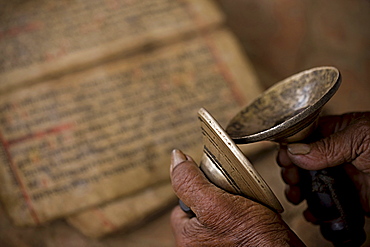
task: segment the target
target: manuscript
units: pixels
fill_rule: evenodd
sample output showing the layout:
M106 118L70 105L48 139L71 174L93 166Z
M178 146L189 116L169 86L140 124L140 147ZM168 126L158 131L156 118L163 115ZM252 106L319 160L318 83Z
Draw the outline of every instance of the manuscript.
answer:
M171 150L178 147L198 161L202 154L202 136L197 117L198 108L205 107L212 112L221 124L225 124L239 109L261 92L253 70L234 37L223 24L223 15L211 0L152 0L119 2L96 0L82 2L34 0L1 3L0 51L3 55L0 59L0 179L0 200L16 226L39 225L54 219L67 217L69 222L89 236L101 236L116 229L128 226L167 206L174 197L169 191L169 167ZM119 217L112 223L115 227L105 227L98 221L96 226L86 222L87 218L100 217L108 219L114 215L125 215L140 200L147 206L129 217Z
M68 217L67 221L72 225L78 229L85 235L94 238L102 237L106 234L113 232L117 230L124 231L141 224L149 217L164 211L175 204L177 200L174 194L170 183L166 182L155 186L149 187L132 195L120 200L116 200L108 204L86 210L72 217Z
M152 0L130 1L100 0L78 1L19 0L17 1L1 1L0 6L0 55L0 92L14 87L18 84L35 82L41 79L63 74L67 71L80 70L92 65L134 53L145 48L147 49L154 46L158 43L168 43L200 30L211 28L221 23L223 15L210 0Z

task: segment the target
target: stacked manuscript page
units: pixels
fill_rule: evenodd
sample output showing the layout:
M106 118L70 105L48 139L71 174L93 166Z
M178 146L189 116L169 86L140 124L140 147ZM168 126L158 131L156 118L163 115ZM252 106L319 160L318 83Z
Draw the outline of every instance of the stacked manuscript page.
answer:
M209 0L157 0L125 1L103 0L77 1L18 0L0 2L0 133L0 197L2 204L15 224L20 226L41 224L62 217L89 237L98 237L120 228L126 228L173 204L176 200L169 182L170 151L175 148L181 149L198 161L202 153L201 131L197 117L198 108L205 107L214 115L221 124L225 124L240 108L261 92L253 71L234 37L224 26L224 17L215 4Z

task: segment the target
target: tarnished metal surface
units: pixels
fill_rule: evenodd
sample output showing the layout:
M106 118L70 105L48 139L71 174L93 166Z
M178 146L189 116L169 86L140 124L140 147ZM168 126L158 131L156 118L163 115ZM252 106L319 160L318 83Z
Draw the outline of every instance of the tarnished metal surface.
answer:
M282 142L291 142L297 140L302 140L311 130L322 108L328 100L332 97L339 87L341 79L339 71L333 67L317 67L294 75L276 84L263 93L254 101L236 115L230 122L225 130L236 143L246 143L264 140L272 140Z

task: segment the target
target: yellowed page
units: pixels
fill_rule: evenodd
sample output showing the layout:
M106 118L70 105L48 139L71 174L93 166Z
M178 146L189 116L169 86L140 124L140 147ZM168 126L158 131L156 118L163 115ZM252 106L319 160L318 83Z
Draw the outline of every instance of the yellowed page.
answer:
M132 228L144 223L148 219L168 208L176 203L177 199L173 192L171 184L169 182L162 184L147 188L135 194L99 207L95 207L73 216L67 218L68 223L75 227L85 235L89 237L97 238L118 230L124 230L128 231Z
M149 48L154 46L158 43L168 43L172 40L179 39L193 32L219 25L224 17L211 0L151 0L129 1L101 0L77 1L62 0L56 1L40 0L26 1L1 1L0 10L0 92L26 82L36 82L41 79L56 76L71 70L79 70L95 64L101 61L129 55L145 47Z
M239 78L250 78L242 82L249 90L248 95L260 93L256 81L251 79L252 69L240 59L241 53L231 34L226 31L219 31L182 42L125 60L115 62L28 87L2 96L0 100L0 140L2 144L0 151L0 168L1 198L5 207L16 224L21 225L32 225L68 215L80 210L129 194L146 187L168 179L169 154L173 148L179 148L192 155L198 161L202 150L200 127L197 118L198 108L205 107L224 125L248 100L244 95ZM231 66L234 59L243 63L238 66Z
M67 221L75 227L85 235L91 237L100 237L118 230L129 229L136 221L140 222L147 217L160 208L164 208L168 207L168 198L172 193L161 196L153 196L153 192L159 195L157 191L159 187L152 187L146 190L150 191L151 196L140 193L133 196L120 198L105 205L95 207L68 217ZM214 58L219 65L217 69L229 83L228 84L234 98L241 105L257 96L261 90L258 85L253 71L247 59L245 58L232 37L228 32L223 31L204 35L203 38L212 52ZM265 142L243 146L243 151L247 154L254 154L267 146ZM233 109L229 108L231 112L227 113L227 117L216 114L223 118L221 120L224 124L232 114ZM197 145L197 150L191 150L187 149L191 155L199 155L199 151L203 148ZM132 208L137 208L141 209L132 212ZM199 122L197 128L200 129ZM200 161L198 156L196 161ZM226 51L219 51L221 49Z

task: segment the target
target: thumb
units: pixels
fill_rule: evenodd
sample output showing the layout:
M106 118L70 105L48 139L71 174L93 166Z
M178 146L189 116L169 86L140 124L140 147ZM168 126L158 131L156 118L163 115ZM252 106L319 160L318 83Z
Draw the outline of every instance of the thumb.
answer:
M216 198L220 196L221 190L211 183L209 181L202 172L197 165L190 156L186 156L179 150L174 149L172 153L171 160L171 168L170 172L172 185L175 193L178 197L181 200L198 216L207 216L209 209L209 205L213 205Z
M318 170L339 165L345 163L351 162L360 170L366 169L366 165L364 161L368 160L370 134L369 125L357 122L340 131L318 141L308 144L299 143L289 144L288 147L288 155L293 163L302 168L309 170Z

